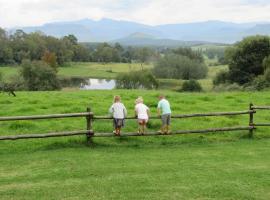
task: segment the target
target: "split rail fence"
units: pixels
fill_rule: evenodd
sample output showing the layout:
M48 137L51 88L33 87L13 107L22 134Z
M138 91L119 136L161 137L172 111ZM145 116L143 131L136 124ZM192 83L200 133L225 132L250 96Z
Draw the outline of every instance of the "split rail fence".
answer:
M87 108L86 112L81 113L59 114L46 115L24 116L0 117L0 122L6 121L29 120L55 119L58 118L77 118L84 117L86 120L86 130L81 130L65 132L60 132L41 134L26 134L14 135L0 136L0 140L10 140L27 139L38 138L59 137L81 135L86 135L87 141L89 143L91 143L93 137L111 137L115 135L112 133L95 133L92 127L94 120L111 120L113 117L101 116L95 116L91 109ZM228 116L245 115L249 115L249 121L246 126L226 127L217 128L213 128L198 130L180 130L174 131L169 135L184 134L203 134L230 131L238 131L245 130L249 131L249 136L253 138L253 132L256 127L265 126L270 126L270 123L254 123L254 115L257 110L270 110L270 106L255 106L252 104L250 104L249 109L245 111L224 112L204 113L187 114L173 115L172 118L178 119L200 117L213 117ZM135 136L142 136L137 133L122 133L120 137ZM147 132L144 136L162 135L161 133L157 132ZM134 117L128 117L125 119L132 120L137 119ZM150 119L158 119L161 117L155 116Z

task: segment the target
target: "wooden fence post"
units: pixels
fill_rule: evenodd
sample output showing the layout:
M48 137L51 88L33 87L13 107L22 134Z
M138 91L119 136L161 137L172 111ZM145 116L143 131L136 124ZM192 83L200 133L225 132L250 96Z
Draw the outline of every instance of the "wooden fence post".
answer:
M254 112L250 112L249 117L249 126L255 127L254 126ZM253 130L255 129L250 129L249 132L249 137L252 138L253 138ZM253 105L254 104L250 103L249 108L250 111L254 111Z
M92 120L93 116L89 113L91 113L91 108L89 107L87 107L87 112L90 114L86 116L87 128L88 131L93 131L92 130ZM93 142L92 140L93 132L89 133L91 132L89 132L86 134L87 140L87 144L92 144Z

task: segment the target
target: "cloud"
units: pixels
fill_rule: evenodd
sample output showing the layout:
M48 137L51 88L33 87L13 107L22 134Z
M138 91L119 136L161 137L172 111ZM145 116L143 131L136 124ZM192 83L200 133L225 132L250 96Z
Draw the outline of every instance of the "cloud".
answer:
M237 22L266 21L270 19L270 4L269 0L191 0L106 0L79 0L75 1L57 0L0 0L0 26L5 27L39 25L46 23L56 21L62 21L75 20L85 18L89 18L98 20L105 17L109 18L135 21L151 25L170 23L178 23L199 21L212 20L220 20Z

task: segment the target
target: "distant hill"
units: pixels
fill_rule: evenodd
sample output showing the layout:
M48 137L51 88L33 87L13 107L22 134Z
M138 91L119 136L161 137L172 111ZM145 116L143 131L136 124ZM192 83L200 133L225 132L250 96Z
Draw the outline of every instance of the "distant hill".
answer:
M204 44L208 43L207 44L210 42L191 41L184 41L169 39L164 39L158 38L154 36L149 34L140 33L136 32L138 33L134 33L126 37L116 40L111 41L112 43L116 43L117 42L125 46L151 46L155 47L162 46L168 47L185 46L191 46Z
M19 27L26 32L42 31L46 34L58 37L62 37L69 34L73 34L82 42L99 42L118 41L121 43L136 45L147 44L158 44L158 43L170 46L170 44L177 43L181 44L185 41L203 41L215 43L233 43L240 40L245 36L257 34L270 34L270 23L236 23L217 21L211 21L192 23L174 24L170 24L154 26L147 25L133 22L108 19L103 19L98 21L87 19L83 19L77 21L49 23L42 26L34 27ZM134 37L138 33L143 35L143 37ZM150 38L144 37L148 35L152 37Z

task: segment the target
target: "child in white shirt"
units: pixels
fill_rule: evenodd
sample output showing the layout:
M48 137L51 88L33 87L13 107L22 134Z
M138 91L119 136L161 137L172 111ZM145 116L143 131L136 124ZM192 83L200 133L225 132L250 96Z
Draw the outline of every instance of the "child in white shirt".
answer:
M116 136L120 136L121 129L124 125L124 120L127 115L127 111L123 103L121 103L121 97L119 96L115 96L114 98L114 102L112 106L110 107L109 111L113 116L113 122L115 130L114 132Z
M138 97L135 102L135 115L136 115L138 119L138 123L139 127L138 128L138 133L143 135L145 133L146 125L149 119L150 113L150 109L144 104L143 103L143 99L142 97Z

